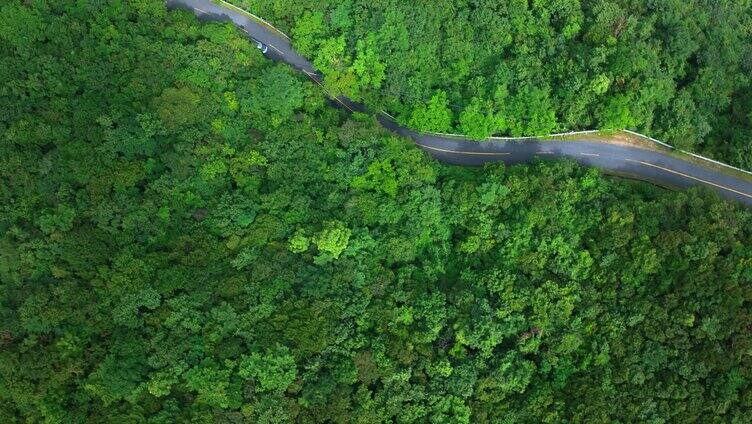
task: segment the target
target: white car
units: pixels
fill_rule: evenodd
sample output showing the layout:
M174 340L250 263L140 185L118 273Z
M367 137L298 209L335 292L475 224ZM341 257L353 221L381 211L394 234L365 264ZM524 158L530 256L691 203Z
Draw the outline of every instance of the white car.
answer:
M265 54L268 50L268 45L265 44L259 41L254 39L255 42L256 40L257 47L261 52ZM245 32L250 35L244 25L239 25L240 28Z

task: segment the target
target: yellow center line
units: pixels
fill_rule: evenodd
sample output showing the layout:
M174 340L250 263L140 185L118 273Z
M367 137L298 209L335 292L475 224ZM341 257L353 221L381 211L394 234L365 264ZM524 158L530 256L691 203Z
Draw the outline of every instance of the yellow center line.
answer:
M689 175L676 171L653 164L641 161L634 160L630 159L624 159L630 162L639 163L643 165L656 168L671 173L682 176L686 178L694 180L729 191L752 199L752 195L721 185Z
M501 152L470 152L450 150L433 147L418 143L415 143L419 146L428 149L443 152L459 154L476 155L508 155L511 153Z

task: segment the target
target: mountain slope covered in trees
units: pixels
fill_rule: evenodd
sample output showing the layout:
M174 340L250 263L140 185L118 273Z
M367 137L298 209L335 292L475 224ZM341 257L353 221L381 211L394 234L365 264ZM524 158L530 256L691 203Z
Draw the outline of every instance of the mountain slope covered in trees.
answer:
M752 405L752 213L704 191L669 192L649 185L611 178L567 162L508 167L462 168L438 164L408 141L387 134L365 115L350 116L329 106L319 89L286 67L269 62L231 25L199 24L189 12L167 12L160 1L5 2L0 8L0 76L0 385L0 422L270 423L507 422L746 422Z
M752 169L752 3L748 1L688 0L562 0L558 1L452 0L414 2L397 0L231 0L236 4L271 20L292 37L296 49L316 62L330 88L388 111L419 131L460 132L481 140L491 134L536 135L575 129L635 129L675 145Z

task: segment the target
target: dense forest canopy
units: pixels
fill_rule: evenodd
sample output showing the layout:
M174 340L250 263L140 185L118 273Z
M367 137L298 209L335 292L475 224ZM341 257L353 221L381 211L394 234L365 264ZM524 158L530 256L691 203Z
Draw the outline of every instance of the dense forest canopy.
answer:
M292 37L296 49L313 60L325 76L329 87L386 110L416 129L443 132L455 131L480 139L492 134L535 135L574 129L633 129L674 144L752 170L752 2L748 0L568 0L546 1L510 0L444 0L428 1L382 0L230 0L274 22Z
M707 191L670 192L649 185L611 178L567 162L463 168L440 165L407 141L384 132L369 116L350 116L329 106L320 89L286 67L270 62L230 24L200 24L190 12L167 12L161 1L13 1L0 5L0 339L0 422L226 423L555 422L748 422L752 403L752 213ZM585 17L568 24L563 15L555 21L581 35ZM435 102L459 98L448 89ZM436 11L429 1L414 13ZM416 92L426 76L413 76Z

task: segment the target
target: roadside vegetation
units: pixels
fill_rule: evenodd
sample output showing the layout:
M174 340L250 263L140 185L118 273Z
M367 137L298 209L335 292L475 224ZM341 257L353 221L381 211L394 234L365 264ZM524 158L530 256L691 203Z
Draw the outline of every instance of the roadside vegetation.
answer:
M230 0L270 20L292 37L295 48L313 61L324 74L328 88L395 114L402 123L423 131L459 132L479 140L493 134L519 136L583 129L632 129L679 147L752 170L752 60L752 4L748 1L684 0L577 0L545 1L452 0L421 2L398 0Z
M699 422L748 422L752 397L752 213L705 190L669 192L647 184L609 178L569 162L462 169L437 163L407 140L391 136L364 115L351 116L329 106L320 89L285 66L271 63L230 24L201 24L187 11L167 12L162 1L85 1L27 2L11 0L0 6L0 311L0 422L227 423L302 423ZM393 70L386 66L381 89L390 88Z

